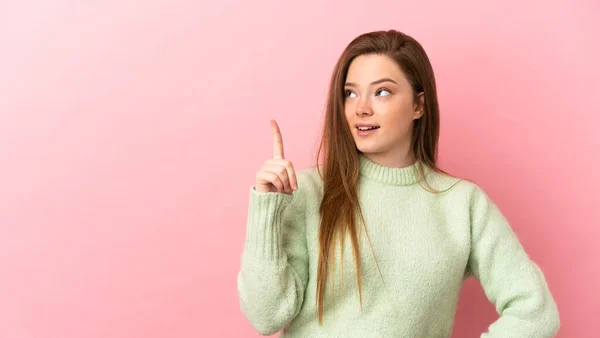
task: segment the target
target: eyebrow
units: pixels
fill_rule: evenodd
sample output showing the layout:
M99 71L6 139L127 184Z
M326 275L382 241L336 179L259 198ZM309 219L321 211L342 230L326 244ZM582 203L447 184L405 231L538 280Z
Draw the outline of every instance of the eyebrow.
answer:
M369 85L373 85L385 82L391 82L395 84L397 84L398 83L390 78L381 78L381 79L374 81ZM357 87L357 85L355 83L347 82L346 81L345 86L352 87Z

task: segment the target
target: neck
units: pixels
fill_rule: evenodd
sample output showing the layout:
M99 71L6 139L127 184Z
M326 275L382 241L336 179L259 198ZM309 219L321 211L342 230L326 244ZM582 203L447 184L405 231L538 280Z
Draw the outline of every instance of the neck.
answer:
M371 161L379 165L387 167L396 168L403 168L408 167L416 163L416 159L414 155L411 151L407 150L402 152L396 152L391 154L383 153L362 153L363 156L367 158Z
M388 185L411 185L417 183L421 178L418 168L422 167L424 171L425 176L428 171L426 167L420 166L416 162L411 165L403 167L394 167L382 165L371 160L361 153L359 153L360 165L360 174L366 178L372 180Z

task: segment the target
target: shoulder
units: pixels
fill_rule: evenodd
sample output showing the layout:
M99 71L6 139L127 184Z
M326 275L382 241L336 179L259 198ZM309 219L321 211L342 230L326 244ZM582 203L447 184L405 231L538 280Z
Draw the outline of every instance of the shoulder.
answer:
M429 169L427 176L427 183L434 189L440 191L442 195L450 196L453 198L459 198L462 200L472 202L482 198L487 199L488 197L483 188L474 181L466 178L462 178L441 172L437 172Z
M461 210L466 214L472 222L480 223L484 219L490 219L502 220L504 216L498 206L483 188L475 182L471 180L463 178L459 178L442 173L435 172L427 176L431 186L441 192L436 198L438 202L444 205L450 206L452 210Z

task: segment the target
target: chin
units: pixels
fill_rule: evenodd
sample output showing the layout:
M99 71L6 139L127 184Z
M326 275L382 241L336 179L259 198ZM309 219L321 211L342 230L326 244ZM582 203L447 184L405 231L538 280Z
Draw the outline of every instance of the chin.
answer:
M358 150L359 151L364 154L376 153L380 152L380 150L378 146L374 145L370 144L372 145L357 144L356 146Z

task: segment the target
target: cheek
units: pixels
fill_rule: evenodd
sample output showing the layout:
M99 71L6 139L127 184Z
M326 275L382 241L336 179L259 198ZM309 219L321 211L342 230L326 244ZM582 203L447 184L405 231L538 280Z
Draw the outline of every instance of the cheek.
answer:
M345 115L347 116L353 113L354 111L354 106L351 100L346 100L344 103L344 107Z
M344 106L344 116L346 117L346 121L348 122L352 120L355 116L355 107L350 103L345 103Z
M405 126L411 122L413 113L411 105L403 100L398 100L396 101L384 102L380 102L378 109L379 115L388 123L395 126L400 127Z

